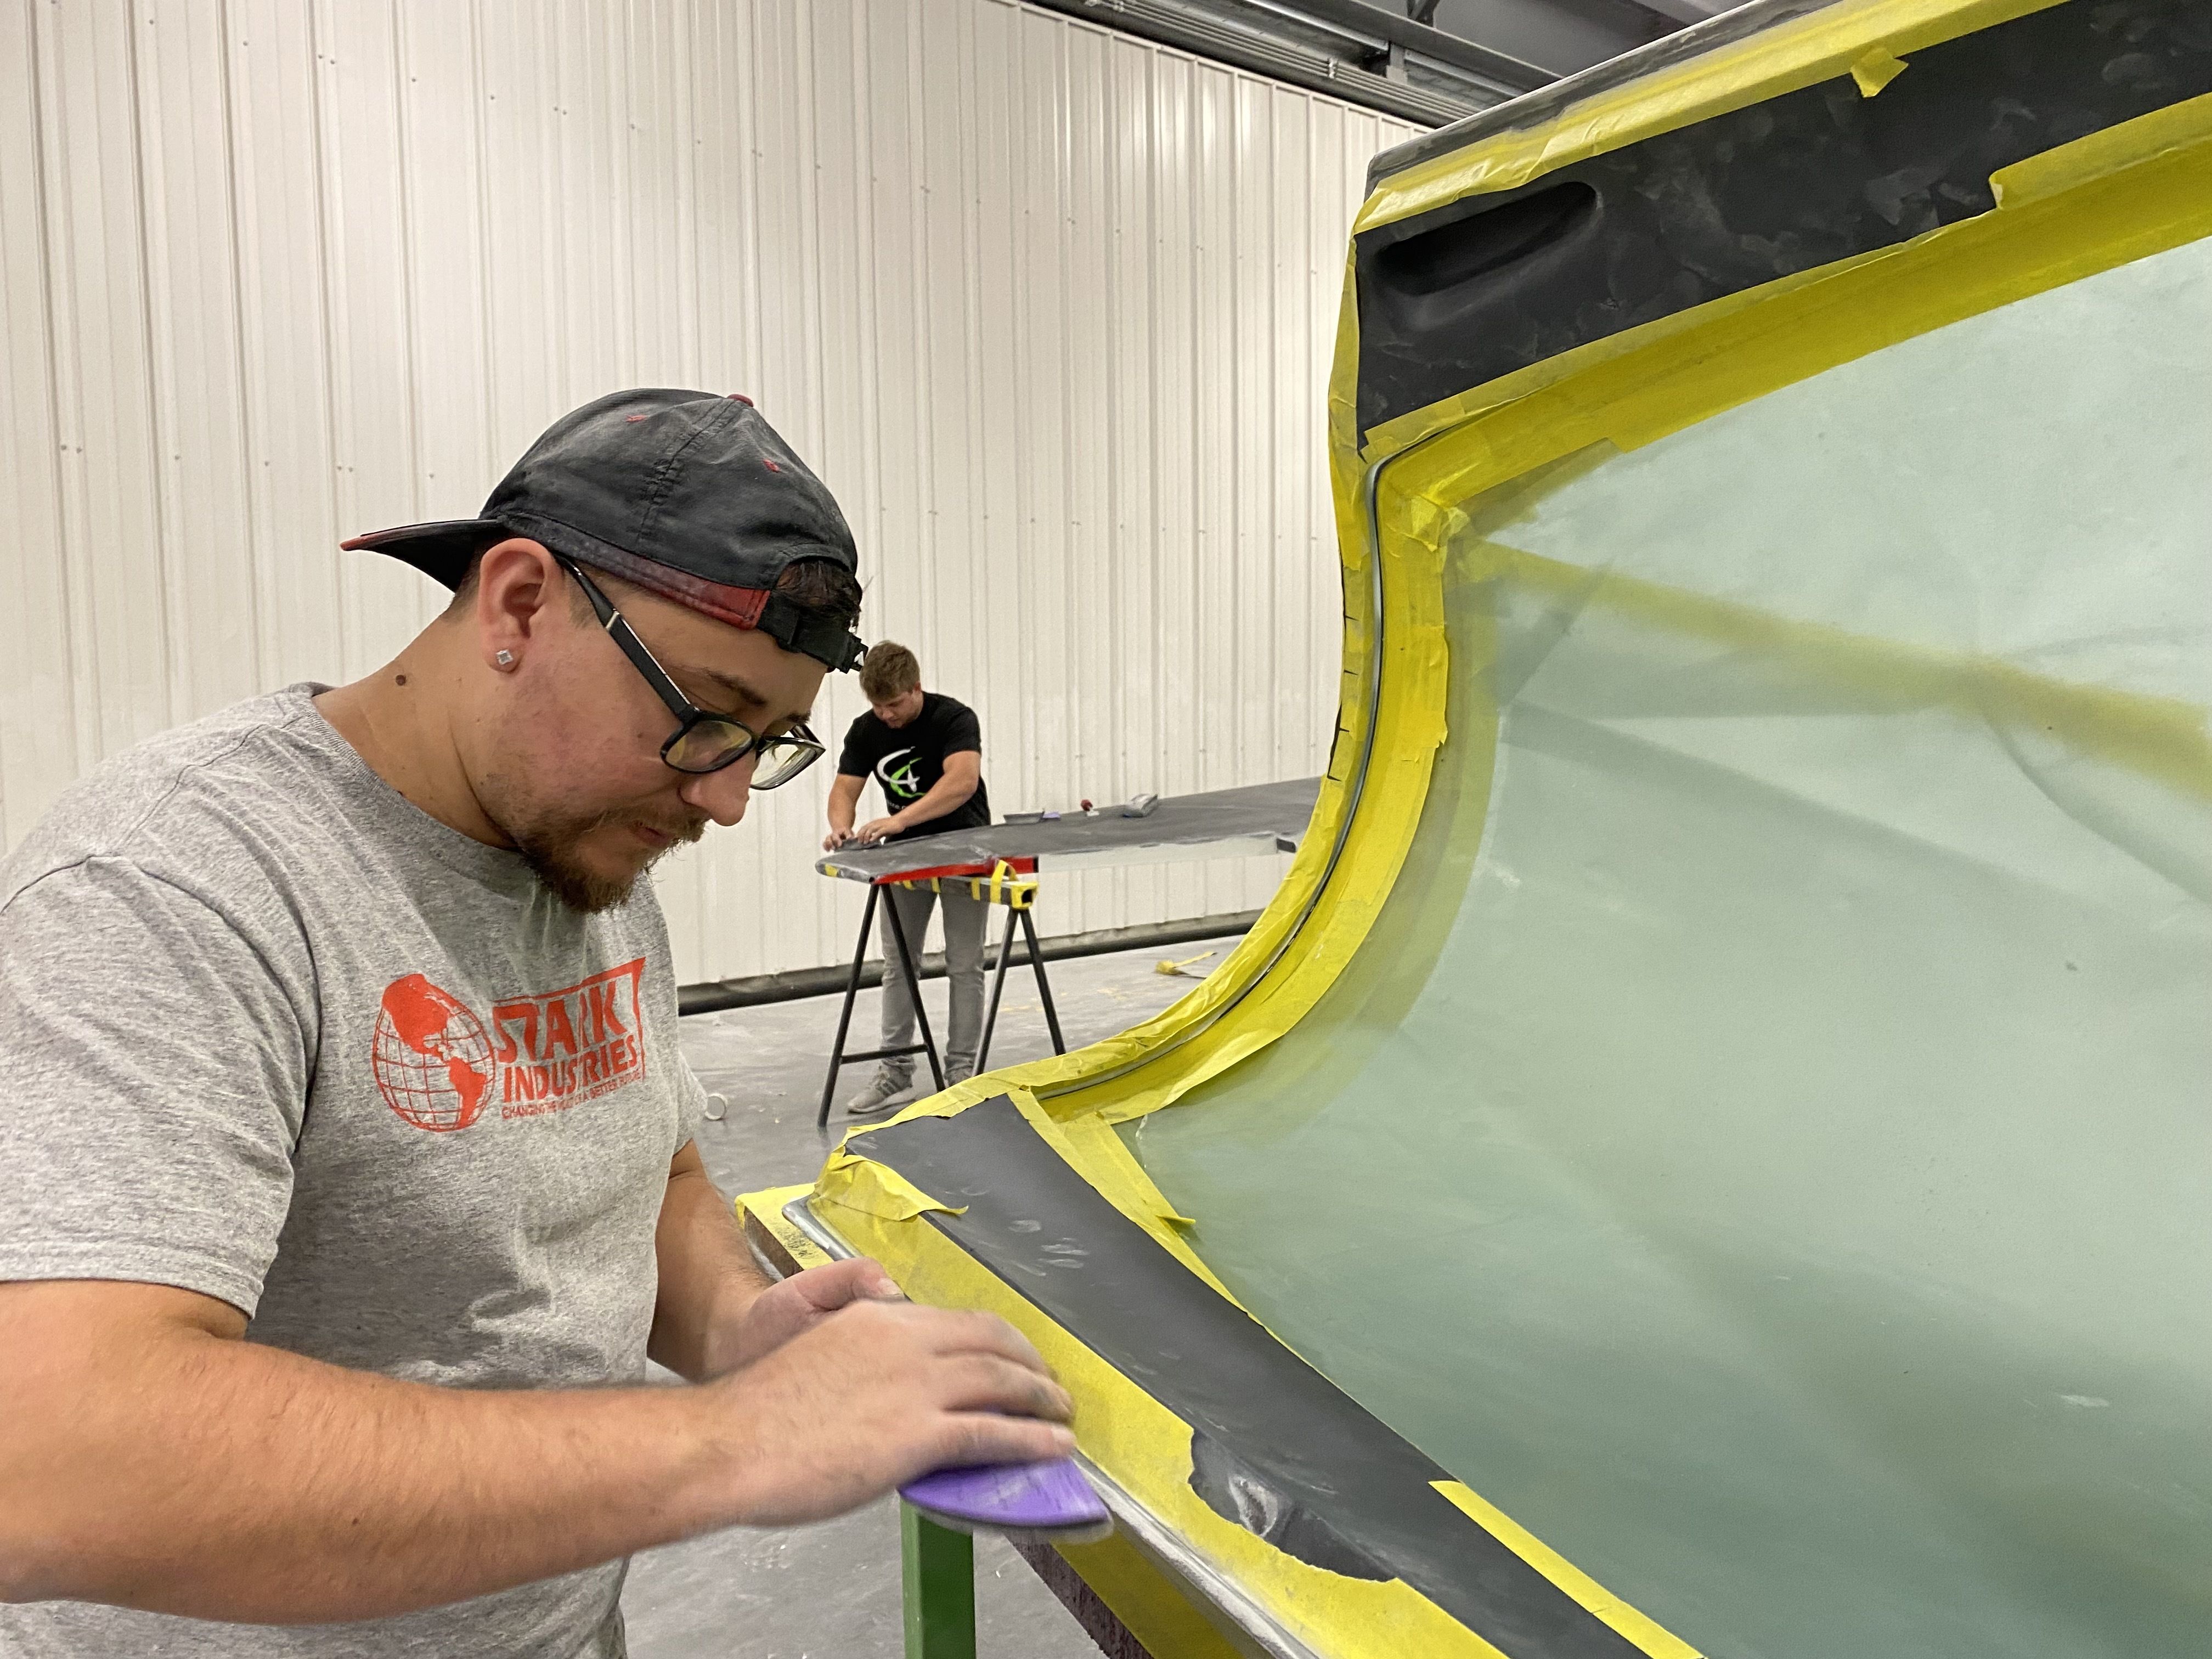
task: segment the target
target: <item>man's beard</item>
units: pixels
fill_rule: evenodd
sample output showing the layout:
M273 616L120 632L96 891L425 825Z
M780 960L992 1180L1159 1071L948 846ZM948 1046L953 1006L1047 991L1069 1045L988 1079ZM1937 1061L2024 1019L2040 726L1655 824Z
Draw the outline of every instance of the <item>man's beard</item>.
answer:
M697 842L703 834L707 820L695 817L672 823L634 810L618 808L588 816L549 814L523 824L502 824L518 854L544 885L568 908L592 915L628 902L640 877L675 847ZM674 838L674 845L650 854L625 876L609 876L584 866L575 851L584 838L608 826L644 823Z

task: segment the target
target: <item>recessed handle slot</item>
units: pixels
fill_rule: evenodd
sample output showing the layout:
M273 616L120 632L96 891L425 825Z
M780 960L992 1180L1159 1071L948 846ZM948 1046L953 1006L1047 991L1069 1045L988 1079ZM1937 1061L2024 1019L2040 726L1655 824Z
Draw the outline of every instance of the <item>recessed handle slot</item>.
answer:
M1422 329L1443 325L1497 291L1515 288L1515 276L1552 263L1538 257L1568 243L1596 224L1600 206L1597 192L1589 184L1571 179L1432 227L1377 249L1370 270L1382 296L1407 326Z

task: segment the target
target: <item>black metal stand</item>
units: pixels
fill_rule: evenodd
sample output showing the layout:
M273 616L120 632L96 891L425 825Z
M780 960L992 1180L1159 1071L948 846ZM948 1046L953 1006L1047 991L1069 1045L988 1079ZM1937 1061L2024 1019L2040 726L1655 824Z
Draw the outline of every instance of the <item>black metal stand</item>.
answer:
M988 1069L988 1058L1010 960L1016 921L1018 917L1028 951L1028 958L1035 975L1055 1054L1066 1053L1030 911L1010 906L999 951L989 1002L976 1056L975 1069L978 1075Z
M882 884L871 884L817 1115L817 1128L826 1127L840 1070L847 1065L924 1053L938 1091L945 1087L944 1073L928 1023L915 961L895 902L887 902ZM848 1054L844 1048L863 973L868 944L879 901L883 905L896 951L897 964L908 988L921 1040L918 1043ZM886 977L892 970L891 952L887 951L884 966ZM1052 1023L1057 1042L1057 1022Z

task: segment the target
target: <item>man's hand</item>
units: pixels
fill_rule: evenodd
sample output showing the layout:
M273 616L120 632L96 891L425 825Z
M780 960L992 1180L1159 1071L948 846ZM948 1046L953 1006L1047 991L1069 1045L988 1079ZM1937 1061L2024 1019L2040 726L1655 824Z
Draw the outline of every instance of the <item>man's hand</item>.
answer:
M822 843L825 851L834 851L854 841L854 828L860 798L866 781L865 775L840 772L833 783L827 808L828 832Z
M852 839L861 846L871 846L879 843L889 836L901 832L907 827L896 814L875 819L863 824L854 833Z
M856 1300L901 1301L896 1285L879 1265L868 1258L854 1258L804 1270L773 1285L753 1298L727 1338L717 1343L709 1364L716 1374L753 1364Z
M754 1525L791 1525L839 1516L910 1479L939 1468L1044 1460L1072 1451L1071 1402L1027 1339L995 1316L859 1298L832 1313L757 1362L699 1390L727 1424L730 1519Z

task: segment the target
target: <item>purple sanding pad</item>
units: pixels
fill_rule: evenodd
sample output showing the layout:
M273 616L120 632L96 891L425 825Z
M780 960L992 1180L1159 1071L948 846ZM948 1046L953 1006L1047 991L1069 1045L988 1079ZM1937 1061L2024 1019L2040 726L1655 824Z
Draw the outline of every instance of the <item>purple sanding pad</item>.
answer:
M1073 1460L1062 1458L1030 1463L941 1469L902 1486L900 1495L937 1522L960 1531L999 1533L1011 1537L1060 1542L1091 1541L1109 1535L1114 1527L1109 1511Z

